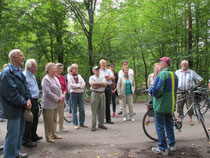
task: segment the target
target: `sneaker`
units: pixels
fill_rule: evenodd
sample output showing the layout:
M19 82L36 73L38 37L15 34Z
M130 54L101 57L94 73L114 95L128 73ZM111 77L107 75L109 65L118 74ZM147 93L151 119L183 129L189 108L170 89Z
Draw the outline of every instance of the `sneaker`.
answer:
M168 154L168 149L162 150L161 150L157 147L152 147L152 152L155 153L161 154L165 156L169 155Z
M79 130L79 126L74 126L75 131L76 130Z
M125 123L127 121L126 117L124 117L123 120Z
M170 151L176 151L176 145L175 145L171 147L170 146Z
M133 122L135 122L135 119L133 118L130 120Z
M123 114L121 110L120 112L119 110L118 115L122 115Z
M117 118L120 117L115 113L113 113L113 116Z

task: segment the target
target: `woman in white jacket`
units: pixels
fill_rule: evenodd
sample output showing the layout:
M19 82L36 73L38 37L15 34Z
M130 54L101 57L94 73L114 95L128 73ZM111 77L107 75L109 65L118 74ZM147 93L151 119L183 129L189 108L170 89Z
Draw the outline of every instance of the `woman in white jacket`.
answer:
M123 120L124 122L128 120L135 121L133 117L134 116L133 107L133 97L135 89L135 82L133 76L132 76L128 74L128 70L129 70L127 66L126 65L123 69L124 75L122 76L118 79L117 88L119 99L123 98L122 99L123 103L123 112L124 116ZM126 103L128 104L129 114L128 118L127 116L126 107Z
M72 64L70 68L71 74L72 75L68 75L68 82L70 87L70 91L72 106L72 114L74 129L78 130L80 125L80 127L88 128L86 127L89 127L84 124L85 120L85 113L83 97L83 91L85 87L85 83L81 75L78 74L78 65L76 64ZM77 111L77 107L79 107L79 122L78 124Z

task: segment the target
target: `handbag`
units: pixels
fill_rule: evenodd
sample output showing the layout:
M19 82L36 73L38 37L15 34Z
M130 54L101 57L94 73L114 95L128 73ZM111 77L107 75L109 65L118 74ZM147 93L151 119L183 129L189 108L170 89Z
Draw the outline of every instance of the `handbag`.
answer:
M33 112L32 114L31 110L25 109L23 115L25 121L29 122L33 122Z

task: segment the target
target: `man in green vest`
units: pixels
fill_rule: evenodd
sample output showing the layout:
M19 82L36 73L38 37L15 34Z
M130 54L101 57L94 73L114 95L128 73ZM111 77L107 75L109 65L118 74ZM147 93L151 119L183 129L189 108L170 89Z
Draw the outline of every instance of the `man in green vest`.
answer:
M175 109L176 101L176 95L178 84L178 80L176 75L173 71L172 73L170 66L171 66L171 61L169 57L163 57L159 59L158 58L159 63L159 67L160 71L155 80L153 86L149 89L149 93L153 96L153 107L155 115L155 122L156 130L158 137L158 147L153 147L152 150L155 153L159 153L163 155L168 155L168 145L169 145L171 151L175 151L176 149L175 142L175 138L173 124L173 119L172 115ZM167 145L165 133L167 133L168 143L169 144Z

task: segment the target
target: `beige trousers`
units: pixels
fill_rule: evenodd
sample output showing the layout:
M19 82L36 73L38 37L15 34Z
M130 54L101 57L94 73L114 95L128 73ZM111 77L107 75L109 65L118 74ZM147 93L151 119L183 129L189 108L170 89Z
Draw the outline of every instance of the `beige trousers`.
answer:
M183 115L184 104L186 103L187 110L189 108L193 102L193 99L192 98L186 99L177 103L177 112L181 118ZM177 97L177 101L181 99L183 99L187 97L191 96L191 95L187 93L188 94L179 94ZM193 114L193 108L191 108L188 114L190 116L194 115Z
M133 108L133 95L131 94L123 96L122 95L123 107L123 111L124 117L129 118L127 119L132 119L134 115ZM128 104L129 113L129 117L127 116L126 103Z
M96 126L96 119L98 114L98 121L99 123L97 124L102 125L104 124L104 120L105 104L105 95L104 93L100 93L92 92L91 95L91 102L92 118L92 126Z
M51 138L51 137L56 135L57 118L57 108L55 109L43 109L43 113L44 123L45 134L46 140L52 139Z
M63 128L64 116L64 103L60 103L57 109L58 114L59 118L58 122L59 126L59 129L63 129L64 127Z

